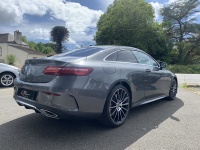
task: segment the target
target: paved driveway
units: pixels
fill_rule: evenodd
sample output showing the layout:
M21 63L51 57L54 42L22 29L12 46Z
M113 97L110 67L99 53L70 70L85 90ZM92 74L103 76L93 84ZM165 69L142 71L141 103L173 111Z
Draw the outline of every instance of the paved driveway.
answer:
M152 150L169 149L179 149L183 150L189 149L196 150L200 148L200 96L194 94L189 91L180 89L176 100L171 102L163 100L142 106L132 110L125 124L118 128L112 129L104 126L95 120L81 119L83 120L55 120L44 117L40 114L36 114L31 110L26 110L22 107L19 107L14 101L12 97L12 89L0 89L0 150L20 150L24 149L33 150L92 150L114 150L131 149L135 150L144 149Z

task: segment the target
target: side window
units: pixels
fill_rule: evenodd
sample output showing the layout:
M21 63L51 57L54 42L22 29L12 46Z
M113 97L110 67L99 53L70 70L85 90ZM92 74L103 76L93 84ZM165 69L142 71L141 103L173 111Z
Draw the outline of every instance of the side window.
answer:
M137 59L135 57L131 51L129 50L121 50L123 51L118 51L118 54L117 61L125 62L138 63Z
M106 58L106 61L116 61L117 59L117 52L114 53L110 55Z
M137 59L139 63L148 65L157 66L156 60L155 62L152 58L145 54L141 52L137 51L132 51L135 56Z

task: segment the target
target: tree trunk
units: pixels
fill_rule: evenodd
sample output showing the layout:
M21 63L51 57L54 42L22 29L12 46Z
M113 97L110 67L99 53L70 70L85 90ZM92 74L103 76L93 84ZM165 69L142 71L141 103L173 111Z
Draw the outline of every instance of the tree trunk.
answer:
M179 31L180 34L178 48L179 52L178 59L178 63L181 64L183 63L183 51L184 47L183 40L183 29L181 21L177 21L179 22L179 27L180 33Z
M183 43L179 43L178 50L179 50L178 59L178 64L182 64L183 62L183 50L184 48Z
M57 55L58 54L62 53L62 43L58 43L57 51Z

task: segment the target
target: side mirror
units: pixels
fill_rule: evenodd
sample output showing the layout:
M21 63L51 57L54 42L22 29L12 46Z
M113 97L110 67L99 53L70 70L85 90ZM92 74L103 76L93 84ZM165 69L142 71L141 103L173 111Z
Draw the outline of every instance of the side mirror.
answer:
M167 63L160 61L159 63L160 65L161 70L162 69L167 67Z

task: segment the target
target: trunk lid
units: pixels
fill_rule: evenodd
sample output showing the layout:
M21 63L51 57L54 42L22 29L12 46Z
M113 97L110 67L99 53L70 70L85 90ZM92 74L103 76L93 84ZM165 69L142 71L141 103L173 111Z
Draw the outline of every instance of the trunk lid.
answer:
M23 67L19 76L20 80L21 80L25 82L36 83L46 83L51 81L57 76L53 75L49 75L43 74L43 70L49 66L58 66L63 67L72 62L73 62L80 60L80 58L77 60L77 58L71 58L66 61L68 59L65 58L61 61L57 59L53 59L47 58L45 59L32 59L26 60L26 61ZM81 59L82 61L83 59L83 58ZM63 61L64 59L65 61Z

